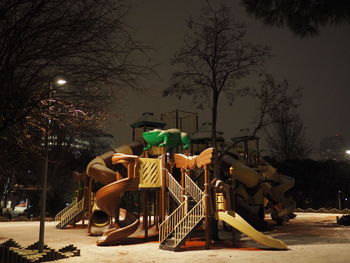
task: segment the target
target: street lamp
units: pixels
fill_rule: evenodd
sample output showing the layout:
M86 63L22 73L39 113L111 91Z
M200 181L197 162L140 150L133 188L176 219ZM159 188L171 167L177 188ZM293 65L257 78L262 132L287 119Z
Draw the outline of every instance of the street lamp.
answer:
M349 149L345 151L346 157L346 159L350 159L350 150Z
M39 239L38 248L39 252L41 253L43 252L44 244L45 216L46 212L46 196L47 186L48 166L49 158L48 139L50 120L50 113L51 94L53 90L54 85L56 85L61 86L66 84L67 82L65 79L61 78L54 78L56 79L50 81L49 84L49 90L47 108L48 113L48 117L46 121L46 126L44 140L44 156L45 160L42 178L41 204L40 221Z

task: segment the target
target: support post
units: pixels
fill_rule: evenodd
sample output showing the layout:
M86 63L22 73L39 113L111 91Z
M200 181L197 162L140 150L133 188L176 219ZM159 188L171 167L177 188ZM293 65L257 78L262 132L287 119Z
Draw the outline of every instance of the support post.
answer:
M204 179L205 193L204 191L205 197L205 224L206 242L206 249L209 249L211 241L210 236L210 219L209 208L210 210L209 203L209 178L207 166L206 164L204 167Z
M231 178L232 181L230 186L229 186L231 198L231 210L234 211L235 211L235 195L234 191L235 185L234 172L234 168L230 166L229 171ZM236 245L236 236L237 230L235 230L232 226L231 230L232 242L232 247L235 247Z
M137 208L138 212L137 210L138 215L137 213L139 219L141 214L140 208L141 204L140 206L140 191L137 191L137 198L138 210Z
M161 221L162 223L165 219L165 203L166 185L166 170L164 169L162 169L162 179L161 196ZM161 150L161 167L164 168L165 168L165 157L166 159L165 152L165 147L162 147Z
M185 171L182 167L181 169L181 181L182 193L181 191L182 197L182 202L185 201L185 196L184 198L185 194Z
M84 202L83 207L84 205L83 209L86 211L88 207L88 200L89 202L88 195L88 187L85 185L84 184L83 191L83 197L81 198L84 198ZM85 227L85 222L86 216L85 211L82 217L82 226Z
M159 229L160 209L159 210L160 201L160 192L158 191L156 191L156 199L155 206L156 210L155 215L156 213L155 219L156 231L160 230Z
M148 238L148 198L147 191L143 191L144 198L143 199L143 222L144 230L145 240L149 239Z
M91 227L90 220L92 212L92 200L93 202L92 193L92 180L94 180L90 177L89 176L88 187L88 192L87 197L88 201L87 208L88 227L88 233L92 232L91 231Z
M90 218L92 209L92 178L89 177L88 187L87 200L88 204L87 205L88 214L87 212L88 219Z

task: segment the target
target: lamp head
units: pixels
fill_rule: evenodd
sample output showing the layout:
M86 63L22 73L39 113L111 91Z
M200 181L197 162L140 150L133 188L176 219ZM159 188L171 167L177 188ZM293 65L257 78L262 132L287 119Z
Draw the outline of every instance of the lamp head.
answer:
M64 79L60 78L56 80L56 83L59 85L64 85L68 82Z

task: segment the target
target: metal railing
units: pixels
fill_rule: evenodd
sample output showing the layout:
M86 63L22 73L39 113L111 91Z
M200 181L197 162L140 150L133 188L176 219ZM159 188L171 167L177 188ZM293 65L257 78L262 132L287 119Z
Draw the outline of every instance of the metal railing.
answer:
M204 196L186 215L178 224L175 228L174 231L174 247L178 246L180 243L191 231L204 217L205 210L204 207Z
M193 181L186 173L185 176L185 182L186 190L192 197L197 203L188 213L188 203L187 198L182 202L178 208L163 221L159 228L159 239L160 243L164 242L173 232L174 234L174 240L173 247L176 247L191 231L204 217L205 210L204 207L204 193ZM181 202L183 195L182 196L183 190L181 186L167 170L167 186L169 190L178 201Z
M84 210L84 198L83 198L78 202L77 201L76 205L67 210L64 214L61 215L61 219L59 224L57 225L60 227L64 226L68 223L81 212Z
M61 219L62 215L63 215L69 210L77 204L77 199L75 199L72 203L67 206L62 210L58 213L57 214L55 217L55 221L61 221Z
M181 186L170 173L166 170L167 174L167 180L166 178L167 186L169 190L177 200L180 204L182 201L182 193L183 189Z
M161 244L173 231L178 224L184 217L187 211L185 211L186 209L186 205L187 201L184 201L181 205L160 224L159 229L159 240Z
M203 199L204 193L193 181L186 173L185 176L185 186L186 190L192 197L196 202L198 202Z

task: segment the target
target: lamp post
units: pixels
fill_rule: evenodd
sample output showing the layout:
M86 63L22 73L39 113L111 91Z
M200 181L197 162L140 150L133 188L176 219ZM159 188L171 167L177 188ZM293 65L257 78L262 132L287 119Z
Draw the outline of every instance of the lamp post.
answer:
M46 122L45 134L44 139L44 165L42 178L41 201L40 223L39 236L38 250L41 254L43 252L44 244L45 219L46 209L46 202L47 182L48 171L49 155L49 146L48 148L49 141L48 143L49 135L50 117L51 111L50 113L51 94L53 90L53 84L61 85L65 85L67 81L61 78L58 78L54 81L50 81L49 84L49 90L47 107L48 115Z

